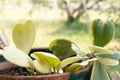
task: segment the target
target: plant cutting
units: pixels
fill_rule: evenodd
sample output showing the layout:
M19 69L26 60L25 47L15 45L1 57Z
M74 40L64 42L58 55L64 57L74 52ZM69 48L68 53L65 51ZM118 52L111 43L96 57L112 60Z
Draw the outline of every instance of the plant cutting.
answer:
M99 19L92 21L90 28L90 35L93 45L87 47L90 49L90 52L83 51L79 49L79 48L76 44L71 41L64 39L58 39L54 40L50 43L49 48L50 52L41 51L37 51L30 53L33 43L35 39L35 34L36 32L35 27L32 21L29 20L24 23L26 24L19 24L15 25L15 26L12 33L12 37L16 47L14 47L8 46L3 48L5 49L1 49L1 55L9 62L17 66L24 68L29 74L25 79L21 79L23 80L26 80L27 78L29 76L44 76L48 75L51 76L55 74L59 77L59 75L65 74L63 80L76 80L80 79L82 80L86 80L86 79L82 77L81 79L80 75L82 73L74 74L74 72L80 71L87 67L87 69L90 69L92 68L91 73L91 77L87 80L113 80L113 78L118 77L119 77L120 73L120 66L119 62L120 58L120 52L118 51L112 51L104 48L104 46L110 42L114 35L114 26L112 22L111 21L103 22ZM42 79L44 78L39 79L37 78L33 80L48 80L47 77L46 78ZM65 78L65 76L68 72L69 73L69 77ZM54 78L56 79L51 79L54 80L61 80L63 79ZM90 66L89 68L86 66L90 65L91 64L94 66L92 67ZM2 74L1 73L0 78L2 77ZM29 80L31 77L28 78ZM16 80L14 79L13 79L11 80Z

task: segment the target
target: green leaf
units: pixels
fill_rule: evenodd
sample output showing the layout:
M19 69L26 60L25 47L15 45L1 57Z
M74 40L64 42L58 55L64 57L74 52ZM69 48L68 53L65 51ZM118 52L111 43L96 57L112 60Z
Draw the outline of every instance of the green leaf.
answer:
M113 66L112 67L110 66L104 66L109 75L111 79L112 80L119 80L120 78L120 74L119 76L120 73L118 68ZM115 68L115 69L114 70L114 68ZM117 68L117 69L116 70L116 68Z
M115 31L113 23L110 21L105 22L107 23L101 23L103 22L99 19L95 20L94 20L91 25L90 28L90 36L94 45L103 47L104 46L108 43L109 43L109 42L112 38L114 34Z
M58 59L55 55L54 55L50 53L44 52L35 52L31 54L31 58L32 57L36 59L42 61L40 62L48 63L51 67L56 68L57 68L60 63L59 57Z
M11 47L5 47L3 51L3 55L5 59L14 64L19 66L29 68L33 68L32 59L24 52L19 49Z
M53 51L54 54L61 59L66 58L72 55L77 54L76 51L75 51L71 48L73 44L74 44L74 48L75 46L75 44L73 42L63 39L57 39L53 41L52 41L49 47L50 50ZM76 47L77 47L78 46L76 46Z
M97 46L89 46L89 48L92 52L92 54L100 54L98 53L103 54L101 53L106 54L113 54L113 52L104 48Z
M120 63L119 61L119 65L115 66L110 66L110 69L114 70L111 72L114 72L114 76L119 77L120 79Z
M65 68L65 72L74 72L79 70L83 67L78 63L74 63L72 64L68 67L67 68L66 70Z
M70 64L80 60L87 59L87 57L77 56L73 57L71 57L64 59L60 62L60 68L62 68Z
M22 50L26 53L29 54L29 52L33 44L35 38L35 34L36 32L35 27L32 21L28 20L28 22L27 20L25 24L19 24L15 25L15 26L12 33L12 37L15 44L17 48L21 49Z
M111 54L106 54L100 53L102 54L98 53L100 54L96 54L96 56L108 58L118 60L120 60L120 52L118 50L117 52L113 52L112 56Z
M101 64L97 61L95 61L93 67L91 78L91 80L111 80L103 65Z
M119 64L119 60L111 59L112 58L101 57L97 56L98 59L100 63L104 65L115 66Z
M39 72L44 74L47 73L51 73L52 71L51 70L51 66L47 63L45 63L39 60L34 60L33 63L35 69Z
M87 66L89 63L89 62L97 60L97 58L93 58L91 59L90 59L83 61L80 63L74 63L70 65L70 66L65 69L65 72L74 72L79 70L83 67ZM67 62L67 64L68 64L68 63Z
M111 66L114 70L119 72L120 75L120 63L119 61L119 65L113 66Z

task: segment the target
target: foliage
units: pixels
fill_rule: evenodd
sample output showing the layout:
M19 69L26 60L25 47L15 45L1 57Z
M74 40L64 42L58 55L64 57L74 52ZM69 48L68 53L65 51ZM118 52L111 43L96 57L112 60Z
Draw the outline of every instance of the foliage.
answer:
M103 47L104 46L110 41L114 34L114 27L113 23L109 21L105 23L102 23L99 19L94 21L93 22L91 25L90 29L90 33L91 37L90 35L92 41L94 45L98 46L102 46Z
M35 74L44 73L42 74L51 73L61 73L61 69L63 73L64 72L73 72L81 69L86 66L91 62L94 62L93 65L91 77L91 80L111 80L111 78L115 76L109 74L111 74L111 71L118 75L119 78L120 70L119 64L120 56L120 52L114 52L103 48L105 45L109 43L109 42L112 38L114 34L114 26L112 22L110 21L104 22L106 23L101 23L101 20L98 19L92 22L90 29L90 36L92 37L93 45L89 46L90 51L89 53L81 50L76 44L71 41L64 39L59 39L53 40L49 46L49 49L54 53L40 52L33 52L29 57L28 53L30 50L32 46L30 45L33 43L35 34L35 29L34 25L31 20L30 22L29 20L24 24L18 24L14 27L13 32L13 39L15 43L16 47L5 47L3 51L2 49L2 54L5 58L5 59L14 64L19 66L24 67L30 72L35 75ZM21 38L23 39L20 39L20 42L18 42L19 40L17 39ZM33 32L30 31L34 30L33 31ZM26 42L26 43L24 42L25 40ZM25 45L28 44L28 46ZM32 35L31 37L29 36Z
M14 28L12 33L13 37L13 40L17 48L21 49L22 50L28 54L30 50L32 45L35 38L35 33L36 35L35 31L36 33L34 26L34 25L31 21L27 21L24 25L20 24L17 24Z

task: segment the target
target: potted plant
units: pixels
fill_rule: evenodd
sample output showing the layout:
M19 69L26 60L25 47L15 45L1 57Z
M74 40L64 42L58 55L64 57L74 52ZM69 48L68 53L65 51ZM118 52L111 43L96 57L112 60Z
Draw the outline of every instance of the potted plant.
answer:
M82 51L79 48L76 44L68 40L64 39L57 39L51 42L49 46L49 49L43 49L39 51L39 49L32 49L31 54L30 51L35 38L35 28L33 22L29 20L24 24L18 24L14 27L12 35L14 43L15 43L16 47L12 47L8 46L3 49L1 49L1 54L7 61L0 63L0 79L3 80L25 80L29 79L34 80L112 80L118 76L119 78L120 70L120 66L119 62L120 58L120 52L118 51L116 52L105 49L104 46L109 43L109 42L112 38L114 34L114 26L112 22L108 21L104 23L99 19L93 21L90 27L90 34L93 45L89 46L90 52ZM10 72L12 73L10 74L6 74ZM15 69L17 69L18 73ZM3 72L7 72L7 73L5 73ZM14 74L12 74L13 71Z

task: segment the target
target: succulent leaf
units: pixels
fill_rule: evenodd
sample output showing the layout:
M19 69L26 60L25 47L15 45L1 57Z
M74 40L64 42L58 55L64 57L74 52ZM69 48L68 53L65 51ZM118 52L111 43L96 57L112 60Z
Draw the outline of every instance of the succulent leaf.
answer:
M90 80L111 80L108 73L107 72L102 64L101 64L97 61L95 61L93 67L91 78Z
M89 48L92 52L92 54L98 54L100 53L103 54L101 53L106 54L113 54L113 52L104 48L97 46L89 46Z
M51 67L56 68L57 68L60 63L60 62L59 58L58 58L54 55L50 53L44 52L35 52L31 54L31 58L32 57L38 60L39 60L44 63L48 63Z
M62 68L72 63L80 60L87 59L87 57L77 56L73 57L70 57L62 60L60 64L60 68Z
M51 66L47 63L43 63L42 61L38 60L34 60L33 63L35 69L39 72L44 74L47 73L51 73L52 71L51 70Z
M79 70L83 67L78 63L74 63L72 64L68 67L67 68L66 70L65 68L65 72L74 72Z
M112 58L101 57L97 56L98 59L100 63L104 65L115 66L119 64L119 60L111 59Z
M12 35L13 40L17 48L18 48L22 50L27 54L29 54L29 52L33 44L35 38L35 34L36 32L35 27L32 21L29 20L24 23L26 24L16 24L13 30Z
M96 56L108 58L118 60L120 60L120 51L115 51L117 52L113 52L112 56L111 54L104 54L102 53L96 54Z
M11 47L5 47L3 51L3 55L5 59L14 64L19 66L29 68L33 68L32 60L26 53L19 49Z
M74 44L74 48L75 47L78 49L77 45L76 47L75 45L73 42L63 39L57 39L53 41L52 41L49 47L50 50L53 51L54 54L61 59L63 59L71 56L78 53L75 53L77 52L72 49L72 45Z
M112 38L114 34L115 31L113 23L110 21L105 22L107 23L101 23L103 22L99 19L95 20L94 20L90 27L90 31L88 32L90 32L90 36L92 41L94 45L103 47L104 46L109 43L109 42Z

